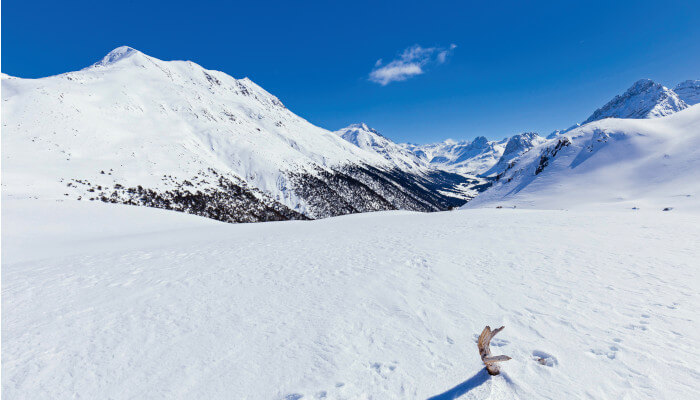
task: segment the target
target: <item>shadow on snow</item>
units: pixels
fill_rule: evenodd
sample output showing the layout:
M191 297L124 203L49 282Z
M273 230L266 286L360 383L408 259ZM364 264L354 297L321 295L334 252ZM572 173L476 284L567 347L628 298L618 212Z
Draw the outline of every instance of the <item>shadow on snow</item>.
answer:
M484 383L489 380L490 376L485 368L478 372L472 377L451 389L445 392L429 398L428 400L452 400L457 398L465 394L471 390L478 387Z

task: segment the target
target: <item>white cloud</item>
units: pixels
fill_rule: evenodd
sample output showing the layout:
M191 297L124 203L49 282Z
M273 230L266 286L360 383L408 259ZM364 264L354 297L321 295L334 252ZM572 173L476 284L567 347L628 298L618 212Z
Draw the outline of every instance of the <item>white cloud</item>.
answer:
M447 48L442 48L436 47L424 48L418 45L411 46L403 51L397 58L382 66L382 59L377 60L374 68L370 73L369 80L378 83L383 86L396 81L403 81L417 75L423 74L427 68L431 66L445 63L448 57L457 46L452 44Z

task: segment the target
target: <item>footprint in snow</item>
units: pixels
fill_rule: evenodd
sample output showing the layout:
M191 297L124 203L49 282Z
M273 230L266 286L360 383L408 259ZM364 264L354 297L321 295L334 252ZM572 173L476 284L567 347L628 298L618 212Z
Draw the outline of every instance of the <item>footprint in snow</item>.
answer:
M618 347L613 345L608 348L608 350L595 349L591 349L590 352L595 355L598 356L604 356L611 360L613 360L616 358L616 354L619 349Z
M397 366L397 362L390 363L387 365L382 365L384 364L378 362L370 363L370 367L375 370L376 373L384 378L387 378L389 373L393 372L396 368Z
M543 351L537 350L532 351L532 358L540 364L545 366L552 367L556 366L558 364L558 360L552 355Z

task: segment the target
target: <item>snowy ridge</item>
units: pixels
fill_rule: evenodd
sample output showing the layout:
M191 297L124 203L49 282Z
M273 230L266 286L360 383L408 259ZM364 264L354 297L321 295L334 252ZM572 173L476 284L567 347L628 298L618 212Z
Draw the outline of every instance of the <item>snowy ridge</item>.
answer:
M504 139L499 141L490 141L482 135L470 141L462 141L458 142L451 140L438 143L423 145L406 144L405 147L422 159L434 166L449 171L477 175L481 175L495 165L502 155L508 139Z
M490 176L499 174L505 170L509 165L514 160L537 145L543 143L546 139L540 137L537 133L531 132L527 132L512 136L508 141L501 157L496 164L487 171L483 175Z
M106 67L110 65L114 64L131 56L146 57L144 54L130 47L126 46L122 46L113 50L104 57L103 59L89 67L90 68Z
M3 190L17 197L70 198L156 206L207 215L219 219L222 210L203 210L213 198L244 197L250 208L255 203L284 220L298 213L313 218L356 212L403 208L421 211L434 211L454 205L449 198L419 186L408 187L400 182L411 182L411 177L394 171L395 166L378 154L354 146L331 132L313 125L289 111L278 99L248 79L235 79L222 72L205 69L189 61L162 61L125 46L111 52L100 61L83 70L40 79L2 78L3 162ZM247 221L255 215L232 219ZM40 166L32 161L41 156Z
M396 144L365 124L356 124L334 133L315 126L288 110L279 99L247 78L236 79L220 71L208 70L190 61L162 61L123 45L85 69L40 79L22 79L2 75L3 171L3 191L16 198L77 199L150 206L193 213L231 222L245 222L325 217L360 212L400 209L419 211L436 211L458 206L481 192L518 158L543 140L537 135L520 135L494 142L482 136L465 142L447 141L429 145ZM650 118L666 115L688 107L675 92L649 80L640 80L622 95L595 112L589 121L607 117ZM698 81L686 81L675 87L691 104L698 97ZM553 140L581 128L572 128L549 135Z
M421 158L409 149L409 145L396 143L385 137L376 130L363 123L351 125L335 132L340 137L364 150L375 153L390 163L396 171L402 171L412 177L413 183L404 181L405 185L419 185L433 192L450 198L449 207L458 206L471 199L487 188L490 182L472 173L467 173L448 168L442 168L437 165L431 164Z
M626 119L607 119L587 124L548 141L523 154L512 166L503 173L492 187L467 204L465 208L504 206L536 208L566 208L595 205L606 206L700 209L700 176L696 173L700 166L700 106L693 106L668 117L642 120Z
M376 153L381 156L396 167L402 170L423 174L431 168L413 153L383 136L376 130L371 128L364 123L348 125L349 126L335 132L338 136L364 150Z
M498 141L490 141L482 136L478 137L471 141L457 142L450 140L444 142L424 145L404 144L403 146L422 160L434 167L453 172L472 175L483 178L496 175L504 170L511 161L531 148L545 140L535 133L523 133Z
M660 84L656 83L649 79L641 79L633 84L625 93L617 96L605 105L597 110L587 119L581 125L606 118L631 118L635 119L646 118L655 118L669 115L684 109L689 106L673 91Z
M678 96L684 102L689 105L694 105L700 103L700 80L687 80L676 85L673 90Z

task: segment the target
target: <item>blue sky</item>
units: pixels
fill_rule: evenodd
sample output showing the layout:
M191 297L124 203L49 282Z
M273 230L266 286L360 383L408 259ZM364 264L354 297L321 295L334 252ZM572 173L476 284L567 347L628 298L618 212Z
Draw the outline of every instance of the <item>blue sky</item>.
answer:
M386 2L364 1L341 2L207 1L120 1L116 2L7 0L2 3L2 72L21 77L40 77L78 69L93 63L115 47L126 44L162 60L189 59L209 69L218 69L238 78L247 76L278 97L294 112L320 126L333 130L363 120L394 140L422 143L447 139L468 139L481 135L496 139L524 131L547 133L583 120L595 109L642 77L671 86L684 79L700 79L700 4L696 1L522 1Z

